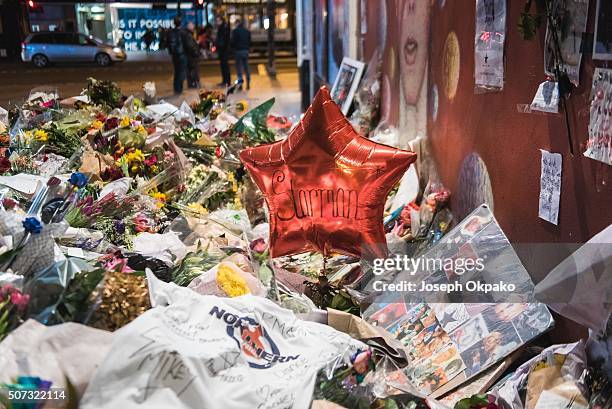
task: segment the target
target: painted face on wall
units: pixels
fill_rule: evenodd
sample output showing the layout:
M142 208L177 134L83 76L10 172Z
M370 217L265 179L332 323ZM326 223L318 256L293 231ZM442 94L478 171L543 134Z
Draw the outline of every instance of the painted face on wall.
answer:
M416 105L425 75L427 66L430 30L430 25L431 3L429 0L404 0L399 2L400 13L399 20L401 34L398 49L401 78L401 84L406 105Z

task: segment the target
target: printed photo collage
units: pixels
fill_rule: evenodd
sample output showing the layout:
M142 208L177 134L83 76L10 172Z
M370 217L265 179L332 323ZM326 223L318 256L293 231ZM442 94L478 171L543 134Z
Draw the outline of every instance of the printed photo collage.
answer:
M538 303L474 304L449 303L441 304L413 304L392 303L378 305L379 309L367 318L374 325L383 327L396 337L406 348L406 352L409 363L405 372L410 382L423 393L430 394L463 372L467 379L481 372L502 359L522 345L549 329L553 323L552 317L545 305Z

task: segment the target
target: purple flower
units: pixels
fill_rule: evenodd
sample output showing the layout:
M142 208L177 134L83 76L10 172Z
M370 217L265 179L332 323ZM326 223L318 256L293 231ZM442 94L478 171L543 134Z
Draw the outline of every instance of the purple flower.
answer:
M82 173L80 172L73 172L71 176L69 180L69 181L72 185L81 188L88 184L88 177Z
M42 230L42 226L40 222L37 218L33 217L27 217L22 223L22 224L24 228L27 233L39 234Z
M115 229L118 234L124 234L125 232L125 223L121 220L116 220L114 223L114 225Z

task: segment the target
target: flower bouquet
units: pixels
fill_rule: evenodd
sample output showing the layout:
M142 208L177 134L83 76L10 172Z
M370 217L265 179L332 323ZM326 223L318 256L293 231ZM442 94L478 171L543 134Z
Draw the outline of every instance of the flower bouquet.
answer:
M98 105L108 109L117 108L121 106L122 94L116 83L109 81L102 81L92 78L88 78L86 87L82 92L82 94L87 96L91 104Z
M24 294L22 291L10 284L5 284L0 287L0 341L12 330L18 326L23 321L28 305L30 297L28 294Z

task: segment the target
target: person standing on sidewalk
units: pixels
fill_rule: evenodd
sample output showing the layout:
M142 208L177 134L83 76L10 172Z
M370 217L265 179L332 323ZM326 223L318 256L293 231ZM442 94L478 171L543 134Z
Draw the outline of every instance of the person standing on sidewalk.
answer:
M187 78L188 88L199 88L200 85L199 70L198 64L200 55L199 46L195 39L195 23L189 22L187 26L185 41L184 40L188 61Z
M151 47L153 42L155 39L155 34L151 28L147 28L143 36L143 39L146 47L146 51L147 53L151 51Z
M167 42L168 50L172 58L174 69L174 79L173 86L175 94L181 94L183 90L183 83L186 78L188 66L188 59L184 40L186 37L186 31L181 26L181 17L177 15L174 19L174 28L168 31Z
M243 69L246 76L246 86L247 90L250 89L250 74L248 58L249 56L249 50L251 43L251 33L244 27L244 23L241 19L237 19L237 27L233 30L231 38L231 44L234 51L238 80L240 84L238 89L242 89L243 77Z
M216 20L217 28L217 33L215 43L217 53L219 59L222 78L222 82L218 86L229 86L231 81L228 59L229 58L230 36L230 29L225 19L221 16L217 16Z

